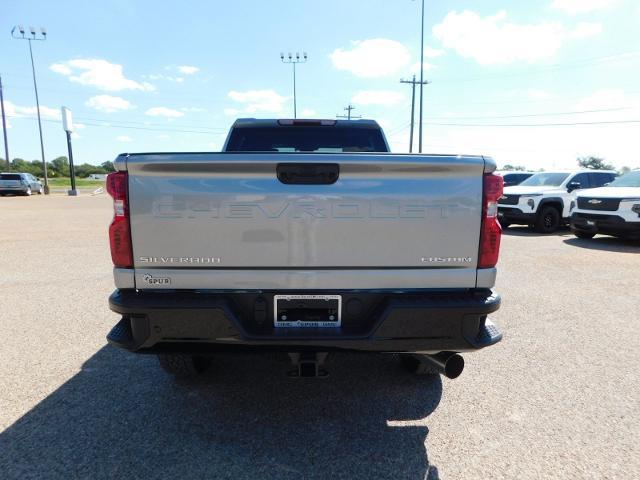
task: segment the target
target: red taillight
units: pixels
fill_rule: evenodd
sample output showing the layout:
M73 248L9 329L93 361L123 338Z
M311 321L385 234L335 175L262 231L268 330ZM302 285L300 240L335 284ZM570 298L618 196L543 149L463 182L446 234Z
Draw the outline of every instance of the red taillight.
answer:
M503 177L491 174L485 174L483 178L483 210L480 243L480 250L478 268L493 268L497 263L499 254L501 235L502 230L497 218L498 204L497 206L498 199L503 195Z
M107 175L106 185L107 191L112 197L114 201L114 217L109 229L109 233L111 253L113 264L118 267L129 267L133 266L133 260L129 217L128 196L128 179L127 172L115 172Z

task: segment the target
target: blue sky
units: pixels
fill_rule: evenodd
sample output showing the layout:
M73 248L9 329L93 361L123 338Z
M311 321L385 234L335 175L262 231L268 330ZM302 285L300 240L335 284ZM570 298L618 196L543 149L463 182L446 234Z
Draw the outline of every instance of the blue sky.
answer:
M47 159L66 154L65 137L60 124L59 106L70 107L78 128L74 137L75 161L98 164L126 151L208 151L220 149L229 126L236 117L292 117L292 66L280 63L280 52L307 51L309 62L298 67L298 116L333 119L349 102L356 106L355 113L381 122L395 152L408 151L410 87L398 82L419 71L419 3L408 0L304 0L177 2L106 0L99 2L4 1L0 24L0 64L10 125L9 134L10 157L40 158L27 42L12 39L9 33L14 24L47 26L48 40L34 43ZM640 167L636 138L640 135L640 71L640 6L636 0L544 0L524 2L429 0L425 20L425 77L433 83L425 87L424 151L435 153L474 153L494 156L499 164L511 163L536 168L571 168L579 155L599 155L618 166Z

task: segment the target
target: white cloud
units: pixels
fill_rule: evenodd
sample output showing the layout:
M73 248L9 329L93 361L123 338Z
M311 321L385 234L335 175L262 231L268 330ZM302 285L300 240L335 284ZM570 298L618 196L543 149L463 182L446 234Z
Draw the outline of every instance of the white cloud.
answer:
M410 68L410 72L412 73L419 74L420 70L420 64L421 63L417 62L413 64L412 64ZM428 62L423 62L424 73L425 72L432 70L436 68L435 65L432 64Z
M410 54L408 50L402 43L390 39L379 38L353 42L353 47L347 50L340 48L334 50L330 57L334 67L340 70L348 71L359 77L370 78L386 76L396 73L410 62Z
M162 140L166 140L170 139L170 136L167 134L160 134L159 136L158 134L156 138Z
M77 123L75 122L73 123L74 129L78 129L80 130L86 128L86 125L82 123Z
M522 61L533 62L551 57L559 50L568 35L565 28L557 22L545 22L534 24L515 24L507 21L507 12L503 10L492 16L483 17L472 11L466 10L460 13L453 11L448 13L441 23L433 27L433 34L447 48L453 49L461 56L474 59L478 63L485 65Z
M570 33L571 38L586 38L592 36L599 35L602 31L602 24L598 23L590 22L580 22Z
M198 107L181 107L180 110L184 112L206 112L207 110L206 108Z
M570 14L586 13L608 7L615 3L618 0L553 0L552 7L556 9L562 10Z
M552 98L553 96L554 95L549 92L544 90L538 89L529 89L527 92L528 96L533 99L538 100L544 100Z
M145 78L152 80L165 80L178 83L182 83L185 79L182 77L177 77L161 74L151 74L147 75L143 75L142 77Z
M244 111L248 113L265 112L279 113L283 111L285 102L287 101L287 98L280 95L273 90L250 90L245 92L231 91L228 94L229 98L245 105Z
M15 118L24 117L37 117L37 110L36 106L20 106L8 101L4 102L6 116ZM59 109L49 107L44 105L40 105L40 114L42 118L60 120L61 118L61 113Z
M146 110L145 114L149 116L160 117L172 118L176 118L183 117L184 113L178 110L173 109L165 107L153 107Z
M92 97L85 102L85 105L96 110L111 113L135 108L130 102L121 97L106 95L99 95Z
M192 66L182 65L184 66L178 66L177 69L182 73L187 75L191 75L196 73L200 70L198 67Z
M398 92L387 90L365 90L357 93L353 96L352 101L353 103L361 105L375 105L392 106L403 100L404 95Z
M306 108L308 109L304 109L300 112L303 117L308 117L306 118L312 117L316 115L316 111L312 109L310 109Z
M235 116L242 112L241 111L237 109L233 108L225 108L224 110L224 114L230 116Z
M130 137L125 135L119 135L121 136L117 136L116 139L118 142L129 143L127 142L131 142L134 140Z
M68 77L70 81L84 85L93 86L105 91L113 91L132 90L151 91L156 90L154 86L147 82L139 82L125 77L123 73L123 69L122 65L111 63L102 59L74 59L64 62L55 63L50 66L50 70Z
M581 111L587 110L610 109L624 108L630 106L630 103L626 96L624 91L619 89L599 89L588 96L580 100L576 105L576 110Z
M444 50L438 49L428 46L427 45L424 49L424 58L436 58L441 56L445 54Z
M50 65L50 68L53 72L68 76L72 74L72 70L66 65L58 63Z

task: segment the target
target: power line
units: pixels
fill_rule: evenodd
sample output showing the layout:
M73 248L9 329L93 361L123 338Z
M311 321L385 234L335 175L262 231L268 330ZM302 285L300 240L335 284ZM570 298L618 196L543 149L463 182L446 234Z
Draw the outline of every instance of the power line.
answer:
M437 80L449 83L465 83L490 78L505 78L544 73L550 71L578 68L582 68L593 64L604 63L618 59L623 60L630 58L635 57L640 55L640 51L621 52L621 53L583 59L565 63L558 63L542 67L538 67L526 69L511 73L491 74L478 75L465 77L442 77Z
M153 128L147 127L126 125L110 122L108 124L100 123L82 122L84 125L96 127L116 128L149 131L162 132L185 133L191 133L211 135L222 135L228 133L225 131L219 132L196 130L173 128ZM35 120L35 117L25 116L8 116L9 118ZM41 119L45 122L61 124L61 120L49 119Z
M115 123L124 124L135 124L153 127L164 127L163 124L154 123L138 121L119 120ZM204 130L209 130L228 131L228 129L221 127L207 127L201 126L187 125L181 124L178 128L194 128ZM81 117L76 117L76 120L81 120L83 124L85 121L89 121L113 123L111 120L99 118Z
M387 136L390 138L396 137L397 136L405 131L406 131L406 129L410 127L410 122L409 122L389 132Z
M553 116L576 115L580 114L597 113L618 111L631 109L629 107L622 107L618 108L597 109L591 110L571 111L563 112L542 113L528 114L508 115L496 116L461 116L439 117L430 117L432 120L437 119L490 119L513 118L542 117Z
M519 124L475 124L445 123L428 122L429 125L444 126L467 127L541 127L564 126L598 125L619 124L631 124L640 123L640 120L614 120L610 121L577 122L557 123L541 123Z

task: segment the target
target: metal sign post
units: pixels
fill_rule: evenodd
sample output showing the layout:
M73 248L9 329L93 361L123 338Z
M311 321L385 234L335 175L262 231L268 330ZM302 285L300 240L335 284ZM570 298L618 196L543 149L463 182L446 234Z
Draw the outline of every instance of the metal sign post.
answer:
M61 108L62 118L62 122L63 128L66 133L68 152L70 170L71 190L67 191L69 196L77 196L78 194L76 188L75 175L72 150L71 135L73 131L72 114L71 110L64 106Z

